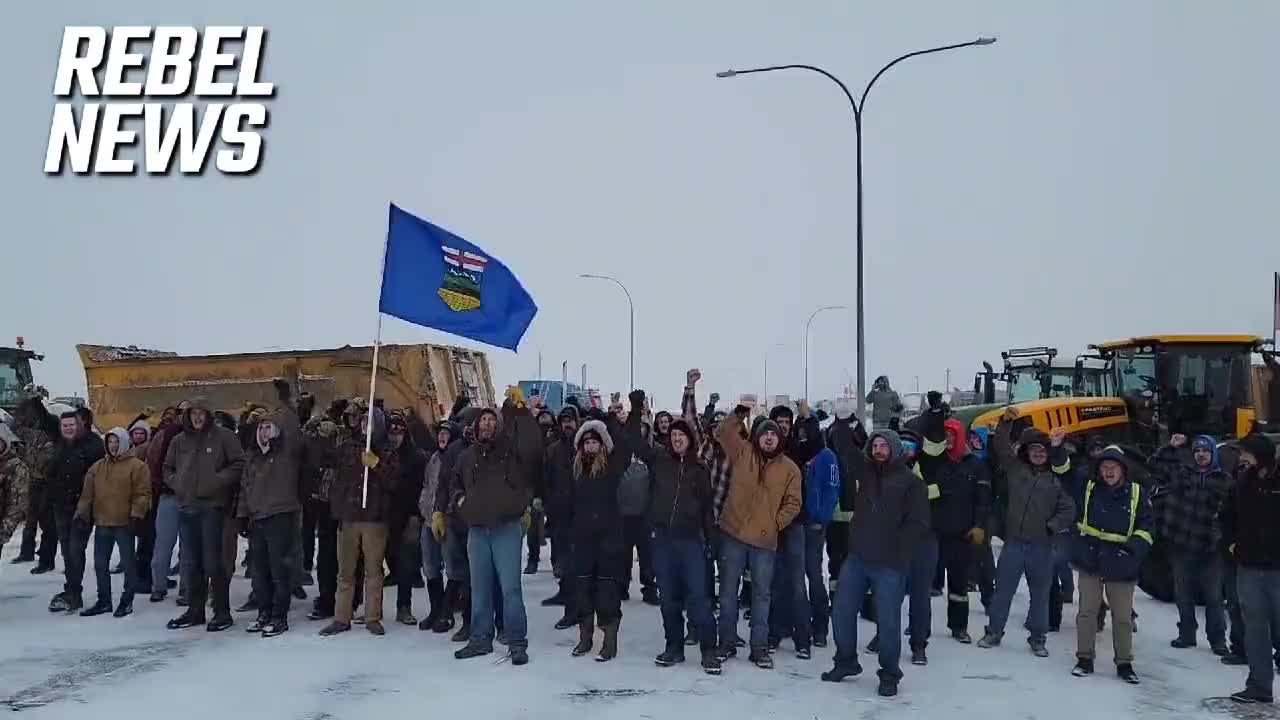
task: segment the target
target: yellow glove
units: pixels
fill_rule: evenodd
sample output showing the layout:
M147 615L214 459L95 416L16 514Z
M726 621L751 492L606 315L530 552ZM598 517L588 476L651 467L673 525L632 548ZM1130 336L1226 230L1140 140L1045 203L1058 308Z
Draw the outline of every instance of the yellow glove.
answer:
M518 386L512 386L507 389L506 395L507 399L511 401L517 407L525 407L525 398L523 390Z
M446 520L445 515L441 512L433 512L431 519L431 527L432 533L438 542L443 542L446 534Z
M530 513L527 509L523 514L520 521L523 530L527 533L531 526L532 522L532 518Z
M372 451L365 451L361 457L362 464L367 468L372 469L377 467L379 463L379 457Z
M968 532L965 536L968 541L975 545L984 545L986 537L985 531L981 528L975 527Z

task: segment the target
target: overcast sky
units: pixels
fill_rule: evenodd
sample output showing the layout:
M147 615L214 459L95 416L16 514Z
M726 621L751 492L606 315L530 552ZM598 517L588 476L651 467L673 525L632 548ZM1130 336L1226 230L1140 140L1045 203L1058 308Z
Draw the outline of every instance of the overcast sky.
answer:
M1052 344L1066 355L1097 341L1160 331L1270 332L1272 272L1280 268L1275 191L1280 186L1278 2L1271 0L1021 0L896 2L728 0L617 2L177 2L156 0L86 1L4 4L5 111L0 114L0 175L5 200L2 344L19 334L47 358L36 373L55 394L85 391L75 343L130 344L193 353L332 347L373 341L381 248L390 201L464 236L513 268L541 308L518 353L490 348L498 385L534 376L541 352L546 377L588 363L590 384L622 391L628 372L626 300L616 287L577 274L612 274L627 284L636 302L636 381L673 406L687 367L701 367L707 388L727 396L762 390L762 357L769 350L769 393L802 394L804 321L814 307L855 303L854 132L849 106L834 83L802 71L717 80L717 70L790 63L823 65L858 91L882 64L910 50L997 35L998 44L910 60L884 75L872 92L865 116L867 379L888 373L900 390L940 386L948 367L957 386L1005 347ZM259 24L270 30L263 78L276 83L263 169L251 178L46 177L42 171L62 28L69 24ZM854 313L837 310L813 323L810 395L830 397L856 372ZM475 344L388 318L383 341Z

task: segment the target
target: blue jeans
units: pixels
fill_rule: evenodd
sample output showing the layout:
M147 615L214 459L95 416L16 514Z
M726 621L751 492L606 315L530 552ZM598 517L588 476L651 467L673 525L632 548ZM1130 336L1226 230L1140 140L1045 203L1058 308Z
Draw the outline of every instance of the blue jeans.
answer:
M905 573L894 569L868 566L854 553L846 558L838 579L832 616L832 623L836 649L835 660L837 664L858 664L858 615L869 588L873 590L880 639L878 644L879 662L882 673L894 678L902 678L900 666L901 646L901 609L907 582ZM931 573L925 583L927 593Z
M1050 543L1035 544L1022 542L1008 542L1003 547L996 565L996 588L989 610L988 634L1003 635L1007 623L1012 601L1023 576L1027 579L1030 601L1026 626L1030 632L1029 641L1043 642L1047 637L1049 618L1049 591L1053 575L1053 549Z
M926 647L931 633L931 609L933 580L938 566L939 548L937 536L931 532L918 543L912 554L907 581L907 594L909 598L908 625L912 649ZM883 633L880 633L880 642L884 641ZM878 620L882 617L877 614Z
M428 521L423 527L420 534L420 540L423 572L427 580L441 579L444 575L443 544L436 539Z
M168 587L167 580L174 550L178 544L179 530L179 519L178 504L174 495L160 495L157 505L156 520L156 537L151 564L152 592L165 592ZM186 574L185 566L180 577L180 593L186 590ZM179 547L180 566L184 566L185 555Z
M112 595L110 573L110 561L114 549L119 548L122 569L124 570L122 592L131 596L135 590L136 575L135 560L135 537L129 526L117 527L104 527L100 526L94 529L94 567L97 584L97 595L99 600L110 604Z
M767 649L769 628L768 623L775 556L776 552L742 543L726 533L722 533L721 555L722 561L722 574L720 585L719 639L721 646L732 646L735 641L738 616L738 588L744 572L749 568L752 582L750 633L750 644L753 649Z
M810 647L813 633L812 614L806 589L806 541L805 528L799 524L793 524L780 533L772 581L769 626L769 638L776 641L791 636L797 648Z
M1211 646L1224 645L1226 640L1226 623L1223 598L1223 562L1217 551L1195 552L1176 550L1170 553L1170 561L1174 578L1174 593L1179 615L1179 637L1194 642L1197 636L1196 598L1198 593L1202 593L1205 600L1205 616L1206 636Z
M500 592L504 616L503 630L510 649L527 649L527 620L521 587L522 529L518 519L492 527L472 527L469 531L467 542L471 581L471 644L491 648L495 631L495 579Z
M1273 647L1272 636L1280 626L1280 571L1265 571L1239 567L1237 571L1237 589L1245 626L1245 650L1249 666L1249 672L1245 688L1269 696L1273 695L1274 670L1272 652Z
M706 584L704 546L702 539L674 536L662 529L655 529L652 546L654 552L655 568L660 592L661 608L666 647L677 650L683 646L685 629L683 613L687 611L691 628L705 649L715 645L715 623L711 612L709 591Z

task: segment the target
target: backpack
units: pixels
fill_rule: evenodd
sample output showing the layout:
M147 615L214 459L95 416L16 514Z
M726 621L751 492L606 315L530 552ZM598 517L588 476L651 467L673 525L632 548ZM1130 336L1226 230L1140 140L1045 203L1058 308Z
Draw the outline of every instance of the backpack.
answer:
M649 503L649 495L650 485L649 470L646 464L638 458L633 458L631 463L620 479L617 496L620 513L625 517L643 516L647 511Z

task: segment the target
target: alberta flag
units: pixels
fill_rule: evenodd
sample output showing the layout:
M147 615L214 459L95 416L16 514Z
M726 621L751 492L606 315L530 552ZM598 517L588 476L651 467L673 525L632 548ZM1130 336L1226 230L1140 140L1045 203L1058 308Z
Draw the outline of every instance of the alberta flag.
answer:
M418 325L433 328L495 346L515 350L537 312L536 304L511 271L500 261L469 242L392 204L390 210L379 311Z

